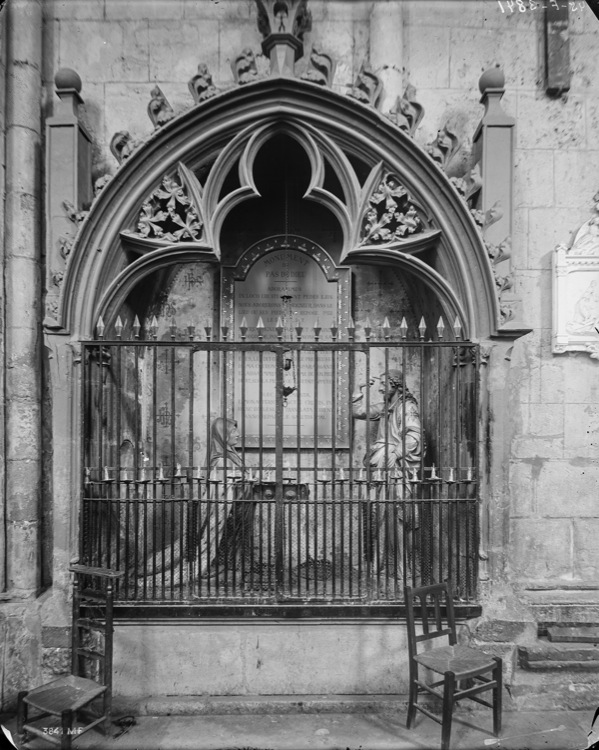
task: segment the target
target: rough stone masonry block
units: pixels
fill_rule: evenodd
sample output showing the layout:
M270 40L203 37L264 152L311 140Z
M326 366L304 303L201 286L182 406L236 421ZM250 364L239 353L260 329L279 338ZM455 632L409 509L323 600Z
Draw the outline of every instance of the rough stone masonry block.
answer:
M536 507L536 479L543 463L543 459L535 458L526 460L511 460L509 464L509 485L511 509L511 518L526 517L532 515Z
M581 461L548 461L544 463L539 473L536 486L537 508L539 514L548 517L599 517L599 507L597 503L597 498L599 490L599 463L587 460Z
M599 404L571 404L566 408L565 415L564 457L569 458L596 458L599 451Z
M588 145L591 150L582 150L556 151L554 155L556 195L556 205L578 209L586 207L590 211L592 204L592 197L597 190L599 167L599 133L597 133L593 143Z
M543 347L542 352L542 362L540 371L541 377L541 404L558 403L563 404L566 399L565 392L566 387L565 376L565 368L566 360L563 358L557 358L550 352L550 342L547 348Z
M409 25L452 27L462 28L467 27L482 27L484 11L483 3L475 3L470 0L456 0L452 2L445 0L409 0L405 5L405 11Z
M150 79L158 81L177 81L185 84L196 72L199 62L205 62L214 76L218 58L219 24L216 20L190 19L184 22L150 22L149 31L150 53Z
M562 520L538 519L515 519L510 522L510 536L508 557L512 578L521 577L528 580L553 579L572 575L571 538L572 533L570 524Z
M499 33L492 29L482 29L478 31L467 28L453 28L451 32L450 87L461 89L474 89L482 72L498 63L500 64L505 74L507 89L520 88L530 88L534 83L537 73L537 54L536 45L532 44L529 32L509 31Z
M410 73L410 81L418 90L420 82L428 88L435 89L449 89L450 43L450 29L441 27L412 26L409 31L408 57L407 61Z
M597 375L597 362L584 355L559 357L562 366L564 385L564 399L567 404L576 403L593 404L599 402L599 379Z
M574 34L570 38L571 86L571 91L583 92L590 91L599 92L599 57L596 52L599 47L599 34L595 33ZM596 19L594 24L588 27L589 32L598 25ZM588 147L592 147L591 142Z
M599 579L599 517L574 520L574 550L575 572L582 580L595 582ZM594 492L595 508L588 508L595 516L599 515L597 507L597 497L599 489L599 467L595 467Z
M137 0L133 3L129 0L105 0L105 19L110 20L148 20L152 21L161 20L174 21L183 17L183 0ZM203 2L199 3L195 4L205 6L210 4Z
M149 81L149 47L148 24L144 21L134 22L60 21L59 66L76 68L83 82L130 81Z
M539 93L533 93L521 90L518 94L518 111L517 148L524 148L577 149L585 146L585 114L584 99L580 96L570 94L567 98L550 99Z
M526 31L534 35L536 29L540 29L544 20L542 11L540 5L536 12L531 12L527 7L526 11L522 12L514 5L514 12L511 12L507 6L505 0L502 0L503 10L501 5L497 1L493 3L483 3L483 28L488 29L494 29L500 33L504 33L511 30Z
M20 690L27 689L40 683L41 647L41 628L36 604L24 605L2 605L0 612L0 617L3 621L4 633L4 657L2 661L2 666L4 670L3 681L3 710L9 710L15 708L17 695Z
M528 253L526 262L527 268L550 270L556 245L562 242L568 242L572 234L585 219L579 217L582 212L575 212L570 209L558 208L544 208L530 207L529 214ZM550 320L546 320L545 326L550 327Z
M39 460L40 441L39 432L39 420L40 406L38 402L31 401L27 403L17 403L13 402L7 417L7 433L10 437L7 441L7 461L17 462L28 460L35 462Z
M549 150L526 150L518 149L515 154L514 175L514 204L520 207L525 206L554 206L554 185L553 162L553 152Z
M101 20L104 16L104 6L105 0L46 0L44 12L47 19L68 20Z
M255 19L256 13L255 0L212 0L209 2L198 2L198 0L182 0L184 19L214 19L220 21L231 23L250 18ZM310 8L314 17L314 11L310 2Z
M531 436L552 439L561 439L563 435L564 425L564 407L562 403L542 402L538 404L531 404L529 414L528 429ZM541 367L541 378L543 375L543 364Z

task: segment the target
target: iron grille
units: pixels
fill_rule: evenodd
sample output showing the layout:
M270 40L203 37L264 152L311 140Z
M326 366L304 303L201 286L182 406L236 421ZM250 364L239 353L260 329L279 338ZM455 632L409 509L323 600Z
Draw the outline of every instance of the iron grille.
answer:
M226 334L219 340L174 340L97 341L84 344L81 557L85 564L125 570L116 595L119 602L207 604L316 602L373 604L402 601L404 584L420 585L451 579L461 600L472 601L476 598L479 520L477 444L478 350L474 344L459 341L355 340L353 328L342 342L333 328L325 341L317 331L313 341L283 341L281 330L272 342L259 333L257 341L228 341ZM398 379L401 373L401 396L388 411L386 397ZM409 424L398 436L397 424Z

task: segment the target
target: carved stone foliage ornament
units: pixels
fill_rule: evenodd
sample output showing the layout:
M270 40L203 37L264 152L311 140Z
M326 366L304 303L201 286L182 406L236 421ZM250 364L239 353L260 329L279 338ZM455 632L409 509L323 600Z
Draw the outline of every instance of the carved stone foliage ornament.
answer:
M387 243L393 240L400 240L423 231L424 227L416 209L409 199L406 189L402 186L394 175L387 173L373 192L369 200L369 207L363 221L361 244Z
M556 247L553 266L553 353L561 353L581 351L589 354L594 359L599 359L599 192L593 196L595 216L583 224L577 232L570 246L562 243Z
M74 228L73 232L70 232L59 236L58 242L61 257L66 260L70 253L80 224L85 218L89 212L87 211L79 211L68 201L63 201L63 206L66 216L72 224Z

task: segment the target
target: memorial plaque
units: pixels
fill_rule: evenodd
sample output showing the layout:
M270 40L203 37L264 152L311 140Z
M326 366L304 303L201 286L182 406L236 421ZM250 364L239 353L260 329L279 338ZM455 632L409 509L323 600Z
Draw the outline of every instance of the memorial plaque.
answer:
M259 243L245 253L236 267L223 269L223 322L237 336L244 317L249 328L248 340L256 340L256 323L262 318L264 341L277 341L276 324L281 318L284 341L296 341L296 325L304 326L303 340L312 341L314 325L317 319L323 330L321 340L330 341L330 329L333 324L344 330L349 318L349 269L336 267L328 253L310 241L297 237L274 237ZM317 434L319 445L330 445L335 434L335 443L340 447L347 442L347 418L342 416L340 401L346 400L348 374L346 355L327 351L298 353L290 350L286 357L288 368L283 375L283 384L296 387L286 398L282 425L276 426L276 369L275 356L269 352L263 354L261 366L258 353L248 352L244 358L236 354L232 387L234 391L234 417L245 424L245 446L258 445L262 436L263 446L272 446L279 435L285 446L296 447L299 441L302 447L312 447ZM242 400L241 385L245 381L245 396ZM260 382L263 399L260 403Z

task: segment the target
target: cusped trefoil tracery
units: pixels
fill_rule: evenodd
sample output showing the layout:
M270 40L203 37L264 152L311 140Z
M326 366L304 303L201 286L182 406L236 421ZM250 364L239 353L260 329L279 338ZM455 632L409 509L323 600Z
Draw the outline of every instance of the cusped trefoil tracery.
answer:
M141 236L148 239L157 239L176 242L186 240L201 240L203 227L198 214L184 188L174 177L166 175L163 179L160 187L154 191L149 199L143 203L137 223L137 233Z

